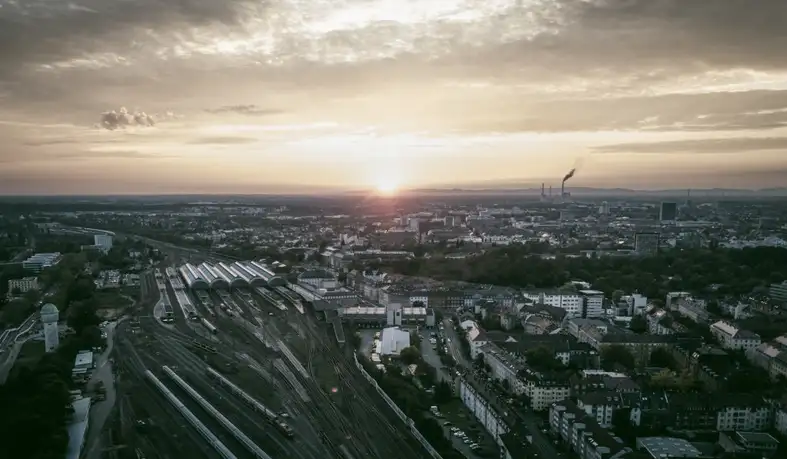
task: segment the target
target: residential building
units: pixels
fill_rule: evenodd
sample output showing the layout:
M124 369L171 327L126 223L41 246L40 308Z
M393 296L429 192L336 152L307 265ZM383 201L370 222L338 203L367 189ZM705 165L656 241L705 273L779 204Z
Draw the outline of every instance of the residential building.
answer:
M577 398L577 406L594 419L602 428L612 428L612 417L615 410L621 408L624 404L622 395L613 391L599 391L597 392L590 392L582 395Z
M761 339L758 335L749 331L738 328L734 324L724 321L717 321L710 326L710 331L719 341L722 347L726 349L748 351L755 348L761 344Z
M513 424L509 414L502 408L492 401L490 396L487 395L483 387L478 382L471 378L460 377L457 380L459 398L492 437L499 446L503 444L501 436L509 432L510 430L509 426Z
M33 291L38 290L38 278L30 276L19 279L10 279L8 282L8 290L9 294L21 293L25 293L29 291Z
M37 253L22 262L23 268L37 273L46 268L56 265L61 259L61 255L58 251L53 253Z
M582 318L595 318L602 317L604 313L603 305L604 301L604 296L603 292L596 290L591 290L580 290L579 293L582 297Z
M579 293L573 292L547 291L530 291L521 293L523 296L531 301L536 305L542 304L558 308L565 310L568 318L583 317L583 297Z
M566 399L570 396L571 388L570 380L567 374L539 372L527 368L519 372L519 377L523 380L525 387L525 395L530 399L530 408L534 411L542 411L547 409L554 403L562 401Z
M631 316L641 315L645 313L647 309L648 303L648 298L640 294L636 293L635 294L622 296L621 301L627 305L628 311L628 315Z
M783 303L787 303L787 280L781 283L771 284L768 292L771 299L777 302Z
M480 352L483 354L485 362L490 366L491 372L494 378L501 381L507 381L508 386L513 393L519 395L525 393L525 384L517 377L518 372L525 368L525 363L524 359L516 357L492 343L487 343L480 348Z
M574 403L568 399L550 406L549 423L551 431L575 453L581 459L616 459L624 457L627 453L632 452L631 448L626 447L622 440L616 437L610 432L599 425L594 418L588 415Z

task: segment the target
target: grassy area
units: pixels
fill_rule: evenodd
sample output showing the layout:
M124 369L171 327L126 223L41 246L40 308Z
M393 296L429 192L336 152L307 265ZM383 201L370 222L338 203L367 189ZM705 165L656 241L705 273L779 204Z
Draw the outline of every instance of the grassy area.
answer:
M95 296L99 309L115 309L128 307L132 304L128 299L120 295L119 292L107 291L97 291Z

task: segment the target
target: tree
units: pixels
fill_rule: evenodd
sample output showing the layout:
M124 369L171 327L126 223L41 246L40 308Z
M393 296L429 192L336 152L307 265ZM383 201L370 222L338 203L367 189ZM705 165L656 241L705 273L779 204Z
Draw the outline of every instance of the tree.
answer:
M649 366L653 367L657 367L670 369L674 370L677 369L677 365L671 353L667 349L662 347L658 347L651 352L649 359Z
M648 325L646 320L643 315L637 315L632 318L629 324L629 328L635 333L642 334L648 331Z
M610 371L614 370L617 365L619 365L628 370L633 370L635 367L635 357L627 348L621 345L610 345L602 348L601 353L602 366L605 370Z
M407 365L411 365L417 363L421 359L421 355L419 350L412 346L410 346L403 349L400 353L400 358L401 362Z
M448 403L453 397L453 392L449 383L445 381L441 381L436 384L434 394L434 402L439 405L444 403Z
M526 352L525 355L528 366L539 371L551 371L565 368L561 361L555 358L554 352L545 346L539 346Z

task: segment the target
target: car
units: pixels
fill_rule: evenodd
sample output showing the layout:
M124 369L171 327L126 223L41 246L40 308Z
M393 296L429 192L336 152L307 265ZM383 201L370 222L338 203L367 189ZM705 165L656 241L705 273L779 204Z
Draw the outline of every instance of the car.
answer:
M461 437L460 433L462 432L454 432L454 434L453 435L457 437Z
M451 427L453 424L449 421L444 421L443 424L443 426L447 427Z

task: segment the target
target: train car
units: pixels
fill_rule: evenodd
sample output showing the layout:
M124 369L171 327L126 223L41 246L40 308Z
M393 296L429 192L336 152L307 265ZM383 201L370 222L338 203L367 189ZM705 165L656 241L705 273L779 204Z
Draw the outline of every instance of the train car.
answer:
M285 422L281 418L277 418L273 423L276 429L281 433L288 438L294 438L294 432L292 428Z
M200 320L203 325L210 333L215 335L218 333L218 329L206 319L204 317Z

